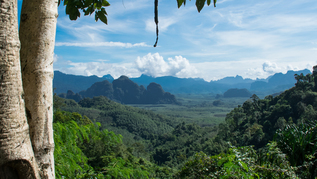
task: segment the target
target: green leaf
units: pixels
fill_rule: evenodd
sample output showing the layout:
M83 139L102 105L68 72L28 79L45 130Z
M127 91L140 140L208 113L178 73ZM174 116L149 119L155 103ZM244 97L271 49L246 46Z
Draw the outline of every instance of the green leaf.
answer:
M94 7L98 9L99 11L101 9L102 5L102 3L100 2L96 2L98 3L94 3Z
M93 0L85 0L84 4L85 2L85 6L87 3L87 6L93 4Z
M207 5L209 6L211 4L211 0L207 0Z
M66 8L66 14L68 14L71 21L72 20L77 20L78 17L80 17L80 13L78 9L74 6L70 5L67 5Z
M214 6L215 8L216 6L216 4L217 0L213 0Z
M94 7L92 5L90 6L85 10L84 9L85 15L86 16L87 15L91 15L94 11Z
M185 4L185 0L177 0L178 6L179 9L184 2L184 6Z
M73 0L72 4L73 3L75 5L77 6L75 7L83 7L84 5L82 1L80 0Z
M239 161L239 163L248 173L248 169L247 164L241 161Z
M98 11L97 13L98 17L103 23L107 24L107 20L106 13L102 11Z
M102 12L106 15L108 15L105 9L106 8L101 8L101 12Z
M103 0L102 2L102 6L106 6L104 7L110 6L110 4L107 0Z
M200 12L204 6L204 5L206 1L207 0L196 0L196 5L198 12Z
M98 19L98 16L96 11L95 16L95 20L97 23Z
M86 15L90 15L89 14L88 8L86 11L85 9L83 10L84 12L85 17Z

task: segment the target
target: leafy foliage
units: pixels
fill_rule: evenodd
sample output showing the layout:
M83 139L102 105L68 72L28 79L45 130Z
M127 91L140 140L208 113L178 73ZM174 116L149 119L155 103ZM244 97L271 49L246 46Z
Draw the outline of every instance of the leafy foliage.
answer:
M286 155L287 160L294 169L299 177L304 178L315 178L317 173L316 168L316 132L317 102L317 92L315 82L316 74L311 75L307 74L306 76L302 75L294 75L297 82L294 87L273 98L272 96L268 96L263 99L259 99L256 95L253 95L250 100L246 101L243 105L236 108L227 115L225 124L220 125L218 134L215 139L222 141L229 141L238 146L254 145L257 150L262 148L275 137L276 142L280 155ZM267 172L272 174L272 170Z
M292 166L297 167L297 172L302 175L302 178L311 178L317 175L317 144L316 146L317 138L317 122L315 118L315 120L304 123L300 123L299 125L294 125L294 124L286 126L284 130L278 130L276 135L276 139L279 145L283 152L289 156L289 160Z
M103 23L107 24L107 13L104 7L106 7L110 6L110 3L106 0L59 0L58 4L60 5L61 1L64 1L64 6L66 6L66 14L69 15L70 20L77 20L78 17L80 17L80 10L82 10L85 16L88 15L90 15L95 12L95 21L98 21L99 18Z
M297 123L306 119L312 119L316 117L315 109L317 108L316 102L317 96L311 75L309 74L304 77L311 80L299 80L295 87L284 92L276 97L268 96L263 99L259 99L255 94L241 106L239 106L229 113L227 116L224 130L230 129L229 130L230 135L222 135L229 132L226 131L220 131L218 137L222 140L233 142L231 143L238 146L249 145L253 145L257 148L263 147L271 140L272 140L275 133L278 129L284 129L288 124Z
M182 123L177 125L171 133L164 134L153 140L152 139L150 143L154 150L153 149L152 157L158 164L176 168L187 160L197 152L203 151L209 154L218 154L224 151L224 144L220 144L211 140L216 133L216 128L212 127L205 127L203 128L195 124L188 124Z
M59 122L54 123L54 133L55 149L54 153L55 163L56 177L59 178L65 177L70 178L75 178L77 174L82 172L90 167L87 164L87 158L80 149L77 145L76 141L80 139L83 140L84 136L87 140L87 134L84 128L79 127L76 122L72 121L63 124Z
M188 161L185 164L182 168L176 175L177 178L296 178L295 172L293 170L290 166L284 154L281 153L274 143L268 146L265 150L261 151L262 153L257 154L255 150L251 147L240 147L238 148L231 146L227 153L222 153L211 157L202 152L198 153Z
M178 122L172 118L161 115L155 114L154 112L132 107L122 105L118 103L114 102L103 96L91 98L86 98L75 104L67 102L71 100L64 100L65 102L71 104L61 108L64 109L63 110L80 113L81 115L85 115L92 119L94 119L102 124L103 128L118 128L126 131L130 133L138 138L149 139L154 137L154 136L163 134L172 131L174 125Z
M206 3L206 0L196 0L196 3L195 4L197 8L198 12L200 12L203 8ZM183 3L185 7L186 1L187 0L177 0L178 7L179 9L182 5ZM211 0L207 0L207 5L209 6L211 4ZM216 4L217 0L213 0L213 4L215 8L216 6Z
M120 136L106 130L100 131L100 123L92 123L87 117L83 117L77 113L71 113L63 111L56 111L54 114L54 124L55 154L56 177L59 178L148 178L149 174L148 169L150 166L153 171L156 166L140 158L135 158L122 143L121 136Z

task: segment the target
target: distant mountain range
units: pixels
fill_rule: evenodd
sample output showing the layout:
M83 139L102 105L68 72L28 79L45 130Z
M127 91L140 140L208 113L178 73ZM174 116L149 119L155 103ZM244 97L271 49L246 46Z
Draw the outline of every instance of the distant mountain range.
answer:
M252 94L254 93L258 95L266 95L280 92L293 87L296 82L293 74L299 74L303 73L305 75L312 72L306 68L305 70L295 71L289 71L285 74L281 73L277 73L271 76L266 79L258 79L254 80L250 79L244 79L240 76L232 77L226 77L222 79L215 81L207 82L202 79L198 78L179 78L170 76L160 77L155 78L150 76L142 75L137 78L130 78L130 80L139 85L146 86L153 82L160 85L164 90L174 94L187 93L205 93L222 94L228 90L232 88L245 89L249 90ZM55 89L55 93L65 93L69 90L75 93L78 93L84 90L88 90L94 83L99 82L106 80L111 83L115 80L111 75L106 75L102 77L92 76L81 76L65 74L56 70L54 74L53 86Z
M96 96L105 96L110 99L124 104L179 104L175 96L168 92L165 92L162 87L158 84L153 82L148 85L146 89L143 85L140 86L125 76L121 76L121 77L117 79L112 81L112 83L106 80L100 82L96 82L86 90L81 91L78 93L73 92L72 90L68 90L67 93L61 93L57 95L67 99L72 99L78 102L83 99L87 97L92 98Z
M115 79L110 75L106 75L102 77L98 77L94 75L92 76L81 76L69 74L66 74L59 71L54 71L53 88L55 89L54 92L58 94L61 93L65 93L69 90L73 91L73 92L77 93L83 90L85 90L93 85L94 83L99 82L106 80L109 80L107 81L111 82Z

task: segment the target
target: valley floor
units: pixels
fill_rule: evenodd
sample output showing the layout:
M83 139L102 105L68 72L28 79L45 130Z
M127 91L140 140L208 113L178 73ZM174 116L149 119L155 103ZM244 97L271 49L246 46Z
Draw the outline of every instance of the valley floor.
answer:
M187 123L193 123L197 124L201 126L215 126L225 121L226 114L233 110L236 107L243 104L246 100L251 99L246 97L234 98L224 98L216 99L214 95L208 94L176 94L175 96L180 103L181 101L181 105L169 104L127 104L130 106L137 107L143 109L150 110L156 113L169 116L171 117L175 117Z

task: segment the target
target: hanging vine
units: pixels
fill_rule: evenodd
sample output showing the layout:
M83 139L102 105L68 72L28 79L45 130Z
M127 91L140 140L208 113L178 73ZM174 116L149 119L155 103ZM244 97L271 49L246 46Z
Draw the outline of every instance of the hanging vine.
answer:
M158 36L159 32L158 25L159 21L158 20L158 0L154 0L154 19L156 26L156 40L154 46L155 47L157 46L158 40ZM200 12L204 6L206 2L207 1L207 3L208 7L211 3L211 0L200 0L196 0L196 4L195 4L197 8L198 12ZM187 0L177 0L178 8L180 8L183 3L185 7L186 1ZM216 6L216 1L218 0L213 0L213 4L215 8Z
M154 47L156 47L158 42L158 36L159 32L158 25L158 0L153 0L155 1L154 4L154 15L155 13L154 19L156 26L156 41L154 45Z

